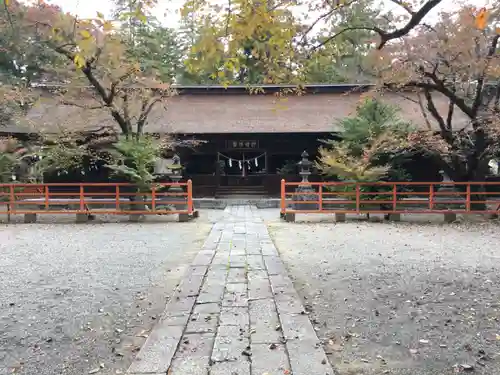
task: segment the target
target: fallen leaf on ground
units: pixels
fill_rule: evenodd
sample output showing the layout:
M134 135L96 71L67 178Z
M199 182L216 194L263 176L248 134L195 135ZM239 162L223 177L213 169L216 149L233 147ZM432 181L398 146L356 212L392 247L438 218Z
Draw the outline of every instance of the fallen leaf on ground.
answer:
M142 330L138 335L135 336L138 337L148 338L149 335L148 334L146 330Z
M474 369L475 368L471 365L467 364L463 364L459 366L465 371L473 371Z

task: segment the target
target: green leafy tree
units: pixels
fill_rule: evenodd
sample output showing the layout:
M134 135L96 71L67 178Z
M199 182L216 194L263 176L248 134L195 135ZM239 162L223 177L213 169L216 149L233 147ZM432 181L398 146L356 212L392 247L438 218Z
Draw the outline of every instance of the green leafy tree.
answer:
M198 23L198 19L193 11L192 12L182 17L179 28L177 31L179 45L183 62L182 67L179 71L176 80L177 83L186 85L205 84L211 84L218 83L218 78L213 76L213 67L207 68L200 67L195 69L190 67L190 61L195 55L192 49L199 44L202 39L202 35L204 31L204 27Z
M64 61L60 56L38 40L24 25L33 12L32 8L16 1L12 1L7 9L3 3L0 13L0 127L8 122L17 115L23 115L38 98L35 92L29 88L31 84L44 79L53 80L59 75L58 69Z
M175 79L182 71L184 67L182 60L183 55L180 38L176 30L161 26L157 20L153 19L137 30L133 42L127 42L127 52L131 60L140 62L141 69L145 74L154 75L162 82L174 83Z
M57 70L64 61L60 56L43 43L28 29L24 27L28 19L33 16L35 9L32 7L26 6L19 2L13 1L8 8L4 8L0 13L0 81L4 84L18 84L23 83L28 86L31 82L39 81L44 78L49 79L54 79L59 72Z
M400 119L398 112L398 108L381 102L370 97L359 105L355 115L344 119L339 123L341 130L341 140L324 140L325 146L320 148L318 160L316 166L320 172L328 177L339 179L343 181L367 183L381 181L401 181L407 178L402 166L406 156L407 136L412 129L412 125ZM382 186L363 186L359 189L363 192L375 192L388 191ZM388 200L388 195L363 195L362 200ZM344 187L334 187L334 191L354 192L354 186L346 186ZM399 144L400 149L396 152L393 145Z
M82 171L85 161L91 165L101 161L105 162L109 162L110 158L109 153L106 152L107 148L111 146L115 138L113 134L102 147L103 140L102 138L98 141L88 141L85 135L77 132L65 130L59 132L54 134L46 133L41 133L36 146L32 151L34 158L31 168L32 179L42 183L45 175L64 174L73 171Z
M172 28L163 27L157 18L152 15L151 8L147 6L144 2L136 0L115 0L114 18L120 21L120 26L119 31L126 47L126 51L127 55L131 60L140 62L142 72L150 76L156 75L160 81L171 83L183 67L182 58L182 46L180 38L176 30Z
M192 47L186 61L188 74L194 81L197 75L202 82L208 75L211 82L226 84L311 83L365 82L373 78L363 70L364 61L373 41L373 31L361 28L368 22L373 27L381 27L390 23L393 17L390 13L382 15L381 7L373 0L354 0L345 5L341 2L283 2L248 0L234 0L226 7L203 0L186 0L183 10L183 22L197 25L197 38L191 42ZM322 14L319 18L311 20L307 14L298 15L305 5L310 14ZM342 33L343 28L349 28L350 33Z
M149 115L154 107L163 103L173 92L168 84L161 82L156 74L147 69L142 69L141 64L128 53L128 43L117 30L112 19L108 19L98 11L96 17L91 19L81 19L62 12L58 7L41 2L37 4L26 6L26 14L21 25L8 23L16 33L22 28L34 40L43 45L65 61L63 72L71 83L64 87L64 98L61 98L65 105L73 105L89 111L99 109L108 113L125 136L139 136L143 133ZM144 22L147 12L156 2L150 0L137 0L134 12L121 13L121 20L132 19L131 23ZM9 14L13 14L17 10L10 1L6 8ZM91 89L82 94L81 86L90 85Z
M389 134L393 134L396 138L406 135L413 128L411 124L401 119L398 107L388 104L376 99L368 98L363 100L357 107L355 115L342 119L339 123L340 129L342 136L341 144L349 149L349 154L355 157L360 157L364 155L368 146L372 145L376 145L379 140ZM338 145L339 141L329 141L328 143L334 146Z
M342 83L367 82L373 80L373 76L365 67L365 60L371 48L373 36L369 30L355 28L368 25L379 26L387 25L394 17L390 14L383 14L382 5L372 0L359 0L351 3L347 6L340 7L334 11L325 20L321 19L326 25L316 31L319 22L312 22L303 34L300 44L304 46L304 81L310 83ZM353 29L348 33L342 33L333 39L330 38L348 27ZM315 30L315 35L309 35Z
M23 157L23 153L19 143L15 139L9 138L0 138L0 183L6 183L11 181L16 169L20 164Z
M155 178L153 171L156 160L160 157L162 150L160 142L156 139L146 135L139 138L128 138L122 137L115 143L110 151L112 156L112 163L105 165L116 175L127 180L136 185L140 192L145 192L150 191L150 188Z
M112 158L112 162L106 165L117 177L122 178L131 183L135 188L134 194L129 198L132 202L144 200L145 193L151 193L155 180L154 169L155 163L165 150L171 148L172 145L168 139L159 140L151 136L146 135L139 138L128 138L122 137L119 141L115 143L110 151ZM136 204L131 207L134 210L148 209L147 205L141 206Z

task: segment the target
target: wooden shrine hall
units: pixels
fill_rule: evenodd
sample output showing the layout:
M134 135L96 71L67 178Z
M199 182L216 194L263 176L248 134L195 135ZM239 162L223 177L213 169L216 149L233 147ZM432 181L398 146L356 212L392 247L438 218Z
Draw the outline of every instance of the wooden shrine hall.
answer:
M151 111L144 132L159 134L171 134L182 140L202 140L200 146L176 150L184 167L183 178L192 180L195 197L222 197L238 195L279 196L280 180L285 177L289 181L299 180L296 164L300 159L301 152L308 151L311 160L315 159L321 140L340 135L339 121L354 114L363 94L373 88L368 85L333 85L316 84L304 86L302 95L290 95L284 98L279 93L294 86L263 85L257 94L250 94L247 86L176 86L178 94L168 99L167 107L157 106ZM19 134L33 132L35 128L54 127L70 127L74 130L90 130L105 126L117 126L108 112L97 113L79 107L57 104L50 105L43 101L29 111L24 127L19 120L0 129L3 134ZM417 101L408 100L396 93L384 93L380 100L399 105L402 117L418 125L424 123L424 117ZM436 98L436 107L446 110L447 103L444 98ZM310 180L320 179L313 175Z

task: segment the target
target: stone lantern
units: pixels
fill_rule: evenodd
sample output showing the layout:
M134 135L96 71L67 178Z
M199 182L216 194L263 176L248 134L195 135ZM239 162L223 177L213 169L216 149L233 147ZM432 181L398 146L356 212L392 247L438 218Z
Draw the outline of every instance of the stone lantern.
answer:
M182 178L182 166L180 157L177 153L172 158L172 163L169 167L171 171L169 176L173 184L179 184ZM187 201L185 196L179 195L173 195L171 196L167 196L167 200L173 202L179 202L174 204L176 210L180 210L185 209L187 205ZM168 192L178 194L184 192L183 188L178 185L173 185L169 188Z
M182 178L182 167L180 157L178 154L174 154L172 158L172 164L170 165L171 173L170 172L170 177L173 183L179 183Z
M301 155L301 161L297 164L299 168L299 174L302 180L294 192L299 193L295 196L293 200L298 202L301 201L319 201L318 196L315 192L314 188L310 185L309 178L311 174L311 168L313 164L309 159L309 155L307 151L303 151ZM318 203L295 203L294 206L296 210L314 210L318 209Z
M453 182L446 173L442 170L440 170L439 173L442 179L442 184L440 184L438 190L437 188L437 192L442 193L449 193L456 192L455 185L451 184L448 183ZM444 195L442 199L439 199L443 201L449 200L453 200L457 199L455 198L451 195Z
M307 184L309 183L308 179L311 174L310 170L313 163L308 159L309 155L306 150L302 152L301 157L302 158L300 162L298 162L299 170L299 175L300 175L302 179L301 184Z
M437 190L437 193L444 193L444 195L439 195L433 200L437 203L441 203L445 205L446 209L451 209L450 204L446 202L453 201L459 199L459 197L452 194L458 192L454 185L446 183L453 182L445 172L442 170L439 172L442 178L442 182L446 184L441 184ZM456 214L451 212L444 213L444 218L445 222L452 222L456 220ZM434 205L433 209L437 209Z

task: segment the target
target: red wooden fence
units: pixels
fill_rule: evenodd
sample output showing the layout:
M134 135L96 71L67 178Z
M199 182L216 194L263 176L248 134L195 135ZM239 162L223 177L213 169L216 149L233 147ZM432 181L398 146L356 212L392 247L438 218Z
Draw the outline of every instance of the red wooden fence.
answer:
M124 183L82 183L60 184L0 184L0 214L62 214L75 213L120 215L127 214L152 215L163 214L185 214L192 215L194 211L191 180L184 183L156 183L151 186L150 192L137 192L135 185ZM175 186L180 191L171 191Z
M351 213L355 214L382 213L386 214L397 213L497 213L500 202L500 182L469 182L465 183L445 182L387 182L365 183L337 182L324 182L312 183L288 182L281 180L281 213ZM308 187L312 189L308 192L296 191L300 187Z

